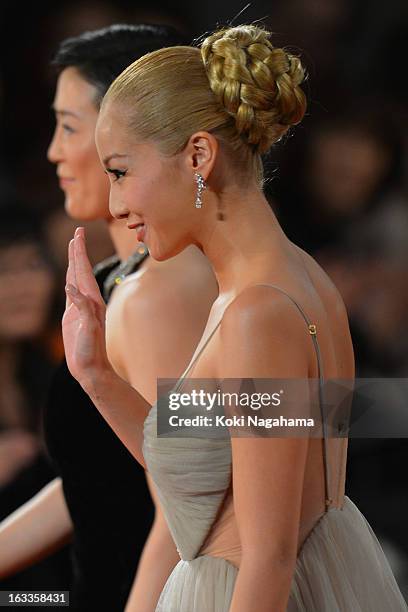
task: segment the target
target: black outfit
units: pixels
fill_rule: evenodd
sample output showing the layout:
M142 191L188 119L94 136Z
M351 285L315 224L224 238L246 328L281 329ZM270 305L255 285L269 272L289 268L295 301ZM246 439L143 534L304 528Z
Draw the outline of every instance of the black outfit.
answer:
M153 520L154 508L146 482L144 470L128 451L100 414L79 384L70 374L65 360L55 375L46 406L44 424L45 437L49 453L58 472L62 478L64 494L74 526L72 549L74 576L70 594L71 610L85 612L123 612L142 550ZM118 258L110 258L104 266L100 264L96 270L96 277L100 288L118 263ZM132 271L138 266L136 262Z
M72 574L68 545L59 550L41 561L5 579L0 581L0 590L5 591L40 590L68 590ZM45 453L41 452L32 463L17 474L12 481L0 488L0 521L3 520L33 497L57 475L51 465ZM15 610L15 606L1 607L2 612L6 610Z
M55 366L44 351L40 347L25 341L20 348L20 362L18 367L17 376L25 402L28 431L41 435L40 429L42 412L54 371ZM6 579L0 581L0 590L7 591L36 590L68 590L71 579L71 566L67 546L57 552L29 567L14 574ZM8 482L0 486L0 521L3 520L33 497L47 484L55 478L56 474L44 450L41 450L33 460L26 466L20 469L16 475ZM15 609L11 606L5 606L2 610ZM0 422L0 431L7 430Z

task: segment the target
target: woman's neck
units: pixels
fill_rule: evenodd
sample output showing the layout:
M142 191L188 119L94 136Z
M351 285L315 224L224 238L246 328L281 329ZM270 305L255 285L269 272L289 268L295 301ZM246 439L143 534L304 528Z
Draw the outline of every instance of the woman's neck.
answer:
M207 206L209 211L215 207L221 207L224 212L224 220L217 220L215 227L213 221L203 222L203 230L199 241L204 252L211 262L220 290L220 294L234 294L249 283L257 280L256 275L262 277L264 273L278 267L284 253L284 249L289 246L290 241L284 233L278 222L263 193L255 188L246 192L232 191L219 202L219 196L211 192L208 196L215 201L208 201ZM209 213L208 217L213 219L214 215Z
M138 243L135 232L128 229L125 219L113 219L108 221L108 227L112 242L116 253L123 262L127 259L136 251Z

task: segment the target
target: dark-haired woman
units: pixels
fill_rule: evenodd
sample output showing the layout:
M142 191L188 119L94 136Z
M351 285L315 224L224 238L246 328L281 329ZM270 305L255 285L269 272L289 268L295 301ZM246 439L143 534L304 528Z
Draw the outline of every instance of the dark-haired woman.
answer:
M300 85L305 75L299 58L272 44L270 33L256 26L241 26L216 32L205 39L200 49L180 46L154 52L135 62L114 82L104 98L96 131L97 149L111 177L111 210L117 218L126 217L146 242L151 256L163 262L197 243L211 261L220 290L191 363L175 387L183 390L186 376L214 381L215 390L232 379L271 379L272 386L283 379L316 379L322 394L325 379L354 379L354 359L346 309L339 293L319 265L285 236L261 189L261 155L303 118L307 103ZM83 229L78 229L70 246L66 309L62 323L68 367L110 424L153 478L181 557L165 585L156 608L157 612L406 612L406 607L381 546L361 513L344 492L347 437L329 437L323 426L323 438L297 433L284 437L256 435L216 437L156 437L158 405L153 405L115 374L106 356L103 326L105 308L87 260ZM306 387L294 405L310 409ZM280 414L285 417L292 406L282 400ZM321 393L317 394L326 425ZM286 384L290 399L294 389Z
M56 293L56 269L43 234L41 221L20 201L11 194L5 196L1 195L0 202L1 219L0 230L0 465L0 521L27 501L56 475L47 458L41 436L41 412L55 367L55 362L46 343L47 332L56 325L54 304ZM5 581L0 582L0 590L32 589L41 584L48 584L49 588L65 588L69 579L70 566L66 549L52 556Z
M52 313L52 305L56 283L54 266L46 247L40 224L34 215L20 202L13 199L0 204L0 211L2 222L0 228L0 377L1 381L0 396L0 433L10 430L38 433L40 428L41 404L44 398L44 392L40 383L46 389L46 380L41 374L41 363L46 364L45 353L41 360L40 350L35 351L35 341L43 333L49 317ZM39 384L31 378L22 379L24 355L29 352L38 353L38 372ZM0 459L0 487L4 486L8 479L2 462ZM31 446L27 439L27 461L31 454L28 450ZM52 365L49 359L48 369L52 373ZM26 445L21 441L21 450Z
M109 213L109 182L99 162L94 137L100 102L111 81L135 58L161 47L175 44L180 40L171 28L155 26L114 26L86 34L63 42L54 61L59 73L54 106L57 124L48 155L56 167L68 214L75 219L106 219L118 256L97 266L96 278L108 304L107 315L107 337L109 357L116 372L151 401L155 400L157 378L179 376L203 330L210 306L216 296L217 284L206 259L195 246L164 264L157 263L129 229L125 220L112 219ZM45 427L48 448L60 475L32 500L6 520L0 530L0 575L5 576L33 562L71 538L73 543L74 579L71 594L71 609L78 610L122 611L126 603L141 553L153 519L153 509L143 470L104 421L92 403L69 373L64 362L56 376L47 405ZM177 552L157 503L155 518L131 598L146 607L155 601L171 569L177 561Z

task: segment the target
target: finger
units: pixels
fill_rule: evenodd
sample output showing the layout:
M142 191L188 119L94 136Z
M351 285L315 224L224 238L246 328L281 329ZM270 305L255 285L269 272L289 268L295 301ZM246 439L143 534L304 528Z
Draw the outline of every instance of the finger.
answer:
M66 292L70 297L72 303L77 307L81 317L86 323L88 329L94 327L96 320L94 309L92 305L91 299L81 293L77 288L70 284L66 285Z
M90 263L86 248L85 235L84 228L79 228L75 231L74 246L74 252L75 268L77 284L78 289L85 295L91 295L96 301L100 294L98 285L94 276L92 267Z
M77 286L76 279L75 270L74 247L74 241L73 239L69 241L68 252L68 266L66 276L66 285L70 285ZM68 308L72 303L69 293L66 293L66 308Z
M77 287L82 294L90 296L96 303L104 303L100 293L99 287L96 281L91 264L90 264L86 249L84 229L78 227L75 233L74 246L75 273L76 275Z
M75 286L77 285L76 277L75 262L74 243L74 239L71 239L69 243L68 250L68 265L67 276L66 281L67 279L67 284L71 284Z

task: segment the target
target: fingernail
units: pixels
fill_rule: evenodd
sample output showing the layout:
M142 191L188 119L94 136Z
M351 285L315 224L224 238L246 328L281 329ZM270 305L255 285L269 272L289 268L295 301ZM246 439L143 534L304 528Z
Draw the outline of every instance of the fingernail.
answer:
M78 293L78 291L76 287L71 284L67 284L65 288L66 292L72 295L77 295Z

